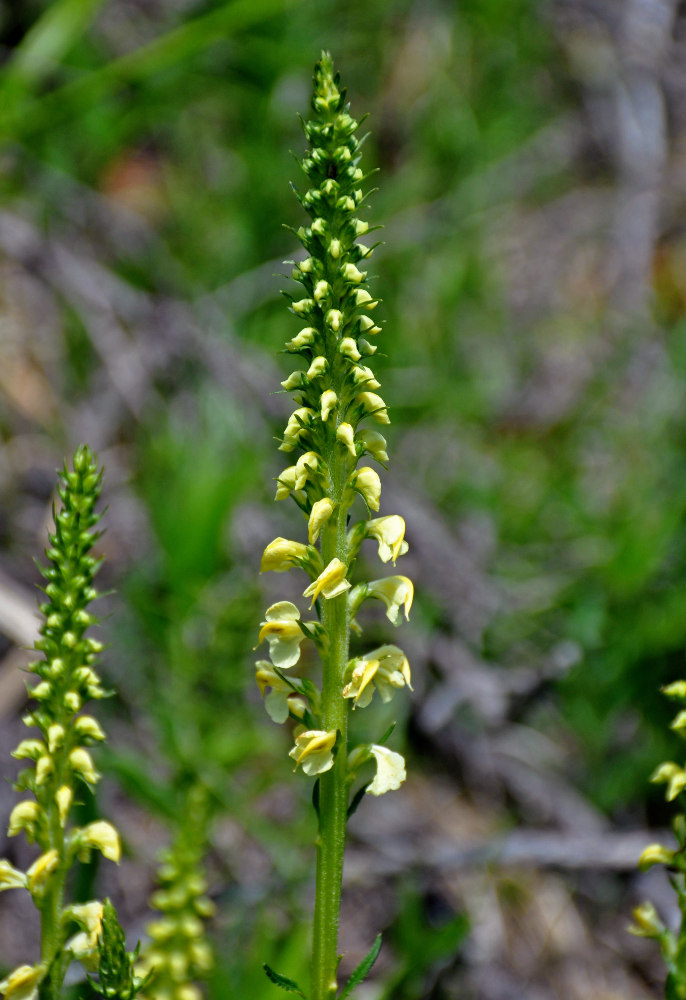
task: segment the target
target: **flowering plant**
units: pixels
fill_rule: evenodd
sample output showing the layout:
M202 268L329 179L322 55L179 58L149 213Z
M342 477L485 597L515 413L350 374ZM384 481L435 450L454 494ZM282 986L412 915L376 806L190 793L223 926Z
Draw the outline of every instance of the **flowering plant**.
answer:
M382 331L370 315L379 303L370 291L366 267L373 249L358 241L370 228L357 214L365 200L357 121L352 117L329 54L323 53L314 70L313 118L303 124L310 147L300 164L311 186L298 199L312 221L296 231L307 254L293 266L292 277L304 287L302 297L288 295L291 312L305 324L286 344L286 350L304 363L281 383L294 396L296 407L285 427L279 450L297 457L277 478L276 501L292 497L307 521L307 543L278 537L263 552L261 570L279 572L300 569L310 578L303 592L317 615L306 622L294 603L281 600L267 609L257 641L268 645L270 659L256 662L256 679L273 721L296 720L295 742L290 754L296 766L316 782L314 797L319 823L310 1000L331 1000L338 995L338 931L346 821L364 792L377 796L398 788L406 777L403 756L384 745L384 739L350 748L348 744L349 711L368 706L376 693L384 703L412 681L405 653L392 644L350 658L350 633L362 633L356 616L364 600L380 599L392 624L408 616L413 600L413 583L401 574L353 584L353 568L364 539L375 540L382 563L394 562L407 551L404 520L398 515L373 517L380 507L381 483L378 472L366 462L371 459L383 467L388 460L386 440L375 426L390 423L386 404L377 391L381 386L366 362L377 351L373 339ZM314 645L322 662L322 687L309 678L294 676L304 642ZM344 997L363 979L381 947L379 939L339 996ZM368 760L376 766L375 777L353 791L360 770ZM296 984L267 968L268 976L284 989L304 994ZM350 526L349 522L360 497L366 514Z

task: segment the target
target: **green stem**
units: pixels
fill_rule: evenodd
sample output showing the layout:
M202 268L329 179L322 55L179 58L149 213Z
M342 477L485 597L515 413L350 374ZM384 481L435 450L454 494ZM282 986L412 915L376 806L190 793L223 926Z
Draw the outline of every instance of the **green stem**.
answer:
M339 733L333 767L320 777L319 810L319 826L313 935L312 976L312 1000L332 1000L337 994L338 937L348 800L347 767L347 736L348 704L342 695L344 676L348 661L349 629L347 594L323 602L322 620L329 639L329 654L324 665L322 695L322 723L325 730L335 730ZM335 447L332 452L333 501L339 503L339 517L323 531L322 555L325 566L334 556L346 562L347 552L344 509L341 502L348 464L344 459L335 459Z

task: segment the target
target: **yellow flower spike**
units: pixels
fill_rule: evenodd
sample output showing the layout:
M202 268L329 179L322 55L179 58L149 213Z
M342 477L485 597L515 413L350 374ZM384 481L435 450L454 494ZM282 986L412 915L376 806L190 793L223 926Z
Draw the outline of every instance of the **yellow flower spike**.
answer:
M362 444L365 450L377 461L381 463L388 463L387 444L386 440L380 432L372 429L363 429L358 432L357 438Z
M349 337L345 337L340 342L338 350L342 354L355 362L359 361L362 356L354 339Z
M313 504L308 523L308 540L310 545L314 545L319 535L322 528L330 518L334 509L334 505L329 497L324 497Z
M402 755L383 746L373 745L370 747L371 755L375 758L377 770L375 778L367 788L365 793L377 796L384 794L389 791L398 789L406 778L405 762Z
M370 510L379 511L381 488L381 483L378 474L370 467L366 466L357 470L351 478L351 487L360 493Z
M264 701L265 709L272 720L278 724L284 723L289 716L288 696L293 693L292 689L275 670L271 663L260 659L256 664L256 680ZM271 688L270 693L265 697L267 687Z
M7 1000L34 1000L38 995L38 987L45 974L45 969L42 965L36 966L22 965L17 968L6 978L0 982L0 991Z
M328 362L326 358L320 355L313 359L306 373L306 377L310 380L320 377L325 373L328 367Z
M321 774L329 770L333 765L333 757L332 750L336 742L337 736L337 731L305 730L295 735L295 744L288 755L296 761L295 771L298 766L302 766L303 771L309 776Z
M394 566L398 557L406 553L409 547L404 539L405 525L404 519L398 515L391 515L367 521L366 526L366 535L377 540L379 558L385 563L392 560Z
M301 436L306 433L309 425L315 414L311 408L307 407L300 407L294 411L290 418L284 431L284 439L278 450L286 452L294 450Z
M338 401L338 397L335 391L328 389L322 395L320 401L322 422L326 422L330 414Z
M336 431L336 439L347 448L353 458L357 457L355 445L354 434L353 428L351 424L343 421L338 427Z
M27 871L28 887L31 893L43 891L48 877L57 869L59 862L59 855L56 849L50 849L38 858Z
M376 393L364 391L357 395L357 400L363 407L366 413L379 423L386 424L390 424L390 420L384 400Z
M69 753L68 762L73 772L82 778L86 784L93 785L97 783L100 777L94 766L91 756L88 751L81 747L77 747Z
M668 849L659 844L650 844L642 853L638 862L638 866L641 871L645 871L653 865L658 864L671 865L675 856L676 852Z
M0 859L0 892L10 889L17 888L27 888L27 875L14 867L11 863L4 859Z
M99 850L105 858L118 864L121 857L121 845L119 835L114 826L110 822L99 820L89 824L80 830L78 838L80 848Z
M13 809L10 815L8 829L8 836L12 837L24 830L32 839L35 826L39 819L41 814L40 808L37 802L32 800L24 800L16 805Z
M321 593L326 599L331 599L340 595L350 588L350 582L346 579L347 565L337 558L334 558L316 579L303 591L303 596L311 598L312 606Z
M64 828L73 799L73 791L68 785L62 785L55 794L55 799L61 824Z
M269 653L274 665L282 669L286 669L296 664L300 656L300 645L305 637L298 624L300 613L296 606L287 601L282 601L271 606L267 611L258 638L258 646L265 638L269 644Z
M393 625L399 625L400 606L403 606L406 620L409 620L409 612L413 603L414 588L411 580L404 576L393 576L370 582L367 586L366 596L382 600L386 606L386 615Z
M65 731L62 725L55 723L48 728L48 746L51 753L54 753L57 749L64 742Z
M280 537L277 537L266 547L262 556L260 571L264 572L268 571L283 572L290 570L295 565L301 564L309 560L309 553L306 545Z

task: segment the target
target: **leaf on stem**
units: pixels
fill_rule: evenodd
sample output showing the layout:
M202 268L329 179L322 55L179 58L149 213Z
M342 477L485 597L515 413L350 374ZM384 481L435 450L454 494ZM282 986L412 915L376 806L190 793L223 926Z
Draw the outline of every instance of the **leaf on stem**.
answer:
M382 936L379 932L372 947L368 954L352 973L338 999L343 1000L351 995L352 991L364 980L371 970L380 952L382 944Z
M268 978L276 985L287 992L295 993L305 1000L307 1000L305 995L297 984L292 980L276 972L264 962L263 968Z

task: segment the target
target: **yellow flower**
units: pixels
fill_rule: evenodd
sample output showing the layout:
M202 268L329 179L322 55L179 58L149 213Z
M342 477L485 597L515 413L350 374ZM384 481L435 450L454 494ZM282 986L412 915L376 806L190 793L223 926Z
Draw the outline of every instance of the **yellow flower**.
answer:
M371 702L375 686L384 702L390 702L395 690L407 685L411 689L411 674L408 660L402 650L393 645L384 645L354 660L350 681L343 689L343 698L354 698L354 706L365 707Z
M45 974L45 969L41 966L22 965L17 968L4 980L0 981L0 991L4 996L6 1000L35 1000L38 994L38 987Z
M24 800L15 806L10 815L8 830L8 836L14 836L24 829L31 840L33 837L35 826L41 813L38 803L32 800Z
M74 730L81 739L86 738L95 741L101 741L105 740L105 734L96 719L88 715L84 715L77 718L74 722Z
M113 825L107 821L99 820L87 825L78 832L79 847L87 849L93 848L99 850L105 858L118 864L121 856L121 846L119 836Z
M406 777L405 761L401 755L382 746L372 744L370 751L376 761L377 770L375 778L367 788L366 792L375 796L383 795L388 791L398 789Z
M328 367L328 361L324 356L320 355L313 359L306 373L306 376L310 381L324 374Z
M406 619L409 620L409 613L413 601L414 591L412 581L404 576L393 576L370 582L366 587L366 596L380 599L386 604L386 615L393 625L399 625L400 606L403 606Z
M285 722L289 715L288 696L293 693L293 689L275 670L271 663L265 660L259 660L256 664L256 682L264 699L264 703L267 713L274 722L280 724ZM272 689L265 699L265 692L268 687Z
M301 436L305 433L314 415L314 411L308 407L300 407L294 411L289 419L284 432L284 439L278 450L287 452L294 450Z
M336 431L336 437L339 442L345 446L355 459L357 456L354 439L354 433L352 425L346 422L342 422L338 427Z
M55 794L55 799L58 809L61 825L64 826L73 800L73 791L68 785L62 785Z
M351 487L361 494L367 505L370 510L378 511L380 502L381 484L378 474L370 467L365 466L356 471L351 478Z
M331 412L338 401L338 398L336 392L328 388L322 395L320 400L321 414L322 422L326 422Z
M338 350L342 354L354 361L359 361L362 356L354 339L349 337L345 337L340 342Z
M329 309L325 317L325 323L335 332L339 331L343 318L341 311L337 309Z
M664 847L658 844L650 844L642 853L638 862L638 866L640 870L645 870L658 863L666 865L671 865L675 856L675 852Z
M310 776L320 774L329 770L333 764L332 750L336 742L337 735L336 731L305 730L295 736L295 745L288 754L296 761L296 768L301 765L305 773Z
M59 863L59 856L57 850L51 849L39 857L27 871L28 885L29 891L34 892L43 890L48 876L55 871Z
M362 365L355 366L353 373L353 380L356 385L360 384L371 390L379 388L380 384L376 379L373 372L369 367Z
M635 908L632 913L635 923L627 928L630 933L637 936L651 938L659 938L666 928L660 919L655 908L651 902L645 902Z
M6 859L0 859L0 891L15 888L27 888L27 876L22 872L15 868Z
M27 739L20 742L16 749L10 755L17 760L27 759L36 760L41 756L46 753L46 747L42 740L35 739Z
M350 582L346 579L347 565L337 558L334 558L316 579L303 591L303 596L311 596L313 605L321 593L327 600L340 595L350 588Z
M333 503L329 497L324 497L313 504L308 523L308 540L311 545L316 541L324 524L329 520L333 511L334 507Z
M295 465L287 468L277 477L277 487L275 497L276 502L287 498L295 488L297 471Z
M388 463L387 444L386 440L380 432L372 429L362 429L357 436L359 441L361 441L365 450L376 460L381 463Z
M66 949L70 951L75 958L83 962L94 955L98 947L98 940L102 932L102 924L104 907L100 901L92 901L87 903L71 905L67 912L84 929L72 937L65 945ZM89 962L84 963L89 966Z
M300 656L300 644L305 637L298 624L300 617L300 612L291 602L283 601L271 606L267 611L258 638L258 645L266 638L268 642L270 656L274 665L282 669L293 666L298 660Z
M390 424L386 405L383 399L378 395L372 392L365 391L358 394L357 400L363 407L366 413L370 415L379 423Z
M282 572L290 570L294 564L301 564L308 561L309 553L306 545L280 537L277 537L266 547L262 556L260 571L264 572L269 571Z
M91 785L96 784L100 776L95 770L91 756L88 751L81 747L77 747L69 753L68 762L74 773L80 776L86 784Z
M380 560L385 563L391 560L395 563L398 557L406 553L409 547L404 539L405 525L404 519L397 514L369 520L366 525L367 536L374 538L378 541L378 552Z

